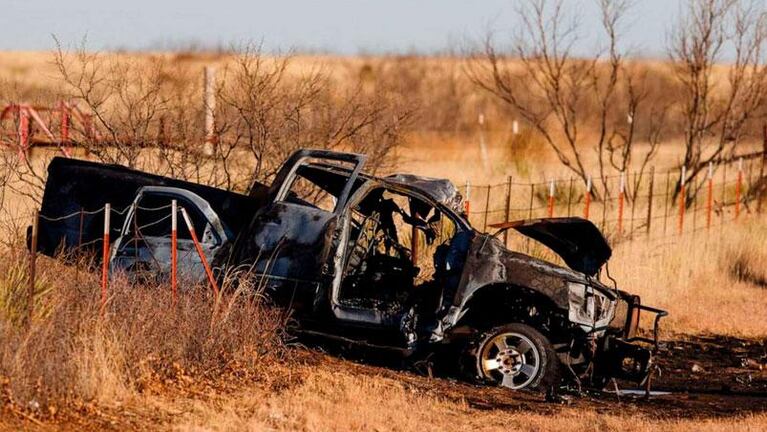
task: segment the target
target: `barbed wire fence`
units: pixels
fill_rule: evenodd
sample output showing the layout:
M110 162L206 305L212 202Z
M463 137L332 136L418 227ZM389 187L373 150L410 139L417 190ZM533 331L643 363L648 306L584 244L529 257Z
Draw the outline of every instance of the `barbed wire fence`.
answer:
M690 178L684 168L656 171L652 166L644 172L627 172L601 178L615 193L597 199L592 192L591 177L585 184L577 178L554 178L539 182L519 182L508 176L506 182L490 184L473 184L466 182L458 187L465 200L465 211L473 227L482 232L494 232L494 225L504 222L528 219L575 216L587 219L597 225L613 245L628 242L642 242L669 239L703 231L711 232L750 217L759 217L762 213L766 190L764 158L747 160L739 159L710 166L695 178ZM502 239L509 245L510 237L505 231Z
M650 242L667 241L702 232L712 233L750 217L761 217L765 192L765 159L745 163L743 159L709 166L704 180L688 179L685 169L659 172L652 168L639 179L640 174L627 172L599 179L618 193L596 199L592 194L590 178L585 185L573 178L555 178L539 182L519 182L510 177L503 183L473 185L468 182L458 188L464 197L465 213L473 227L482 232L492 232L494 224L515 220L578 216L589 220L599 227L613 245L629 242ZM187 251L180 261L185 261L194 251L198 255L214 294L218 299L219 289L188 212L174 200L171 204L155 207L143 207L134 203L116 210L108 203L97 209L82 209L63 215L45 215L36 211L0 219L0 226L30 227L27 242L29 253L29 317L32 317L32 297L34 293L39 222L44 221L49 224L68 223L75 218L78 229L68 231L66 235L77 235L76 239L68 238L68 244L76 243L75 251L101 250L101 304L103 313L108 297L111 236L123 234L122 224L111 224L111 215L118 215L124 221L130 211L140 210L157 215L141 225L133 217L128 242L141 242L143 230L158 228L172 240L171 289L174 304L177 296L177 275L179 258L177 252L177 214L181 214L195 249ZM529 252L532 246L528 239L516 244L505 230L503 240L507 246ZM99 224L104 234L83 242L83 233ZM727 167L735 163L737 168Z
M157 232L170 239L171 254L170 275L172 304L177 303L178 267L179 262L187 262L192 253L198 256L214 295L215 302L219 297L219 288L211 266L207 259L191 218L188 212L183 206L179 206L176 200L172 200L171 204L155 207L140 206L135 203L118 210L107 203L102 207L90 210L83 209L63 215L55 216L44 215L36 211L0 220L5 227L10 222L17 228L19 223L27 222L28 232L26 238L29 260L26 322L31 320L34 313L34 297L36 278L36 263L38 252L39 228L41 220L48 224L69 223L74 219L78 224L76 245L70 253L76 255L89 252L92 254L101 249L101 276L100 281L101 307L100 314L104 314L108 298L112 239L114 234L125 234L123 224L111 224L113 214L122 216L124 222L130 212L135 216L129 220L131 225L128 229L129 238L123 238L124 245L145 240L144 232L151 228ZM185 250L183 255L178 255L177 214L181 215L194 248ZM83 235L91 225L99 223L97 219L101 219L102 235L87 241L83 241ZM136 213L138 209L151 214L148 221L139 225ZM152 254L151 260L157 261L156 257Z

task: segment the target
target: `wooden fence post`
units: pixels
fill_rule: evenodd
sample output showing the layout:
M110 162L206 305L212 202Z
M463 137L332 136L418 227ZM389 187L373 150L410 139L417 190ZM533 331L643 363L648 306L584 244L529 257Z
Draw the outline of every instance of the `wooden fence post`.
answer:
M647 212L646 233L649 237L651 231L652 215L653 198L654 188L654 181L655 169L653 165L650 169L650 178L648 194L648 208Z
M27 299L27 312L26 323L31 324L34 313L34 303L36 274L36 260L38 240L39 222L39 211L35 211L33 216L32 227L30 242L29 269L29 275Z
M743 160L741 156L738 162L738 171L736 183L735 198L735 220L739 219L740 211L741 193L743 177Z
M488 185L487 188L486 200L484 212L483 227L483 231L486 232L487 230L488 216L489 212L490 198L491 193L492 185Z
M625 190L625 172L621 170L620 175L619 185L618 206L618 218L617 225L618 235L623 235L623 216L624 212Z
M511 204L512 194L512 176L508 176L507 181L507 195L505 211L505 220L507 223L510 219ZM508 230L504 230L503 236L504 240L504 245L508 247Z
M569 180L568 190L567 207L567 217L570 217L571 215L572 193L573 195L573 182L574 180L572 176L571 176Z
M708 165L707 182L707 190L706 213L706 228L710 230L712 220L713 200L713 163L710 161Z
M663 232L663 236L665 236L667 231L667 223L669 211L669 202L671 201L670 190L670 179L671 171L667 171L666 180L666 185L664 199L664 211Z
M633 177L633 184L636 189L634 190L633 197L630 202L631 206L630 218L629 223L629 237L633 239L636 202L638 198L639 194L640 187L637 178L638 174L635 170Z
M679 210L678 233L681 235L683 232L684 219L686 203L685 185L686 181L686 166L682 166L681 169L680 183L679 200Z
M534 190L535 184L531 182L530 187L531 187L530 192L529 206L528 213L528 219L532 219L533 209L534 194Z
M101 315L103 316L106 307L108 282L110 246L110 227L111 207L110 203L106 203L104 207L104 223L102 257L102 269L101 292Z
M211 66L206 66L204 70L203 106L205 117L205 139L203 151L207 155L213 155L215 148L216 141L215 122L216 98L215 67Z

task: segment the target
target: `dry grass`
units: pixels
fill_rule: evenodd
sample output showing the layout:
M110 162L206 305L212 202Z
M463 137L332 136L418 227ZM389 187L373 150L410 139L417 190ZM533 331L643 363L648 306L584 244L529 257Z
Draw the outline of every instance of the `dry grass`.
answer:
M294 360L283 363L280 317L257 300L242 298L215 313L205 289L185 293L176 309L169 306L166 287L132 287L123 281L112 285L107 315L99 317L97 276L42 259L35 318L29 330L21 326L25 284L23 255L0 255L0 384L0 403L28 410L30 401L94 402L106 406L125 404L142 407L148 418L164 414L171 418L162 428L184 430L543 430L582 431L601 430L671 431L767 430L767 415L713 419L662 419L639 413L605 413L592 409L561 408L555 415L508 410L481 410L438 394L416 391L393 378L358 375L340 368L304 365ZM765 295L767 226L759 216L723 227L663 240L624 242L617 245L610 269L622 289L642 295L644 303L668 309L671 315L663 323L665 336L711 334L756 338L767 337L767 299ZM487 136L491 166L481 164L478 133L470 127L483 100L464 89L452 95L459 101L466 96L474 103L458 110L442 110L433 125L449 124L450 115L457 115L463 126L450 130L410 130L407 145L399 150L400 164L391 170L448 178L459 184L503 183L509 175L522 182L569 176L541 143L513 138L502 114L490 115ZM56 93L58 85L49 53L0 53L0 79L12 83L13 95L34 100ZM335 80L365 81L362 71L370 70L374 77L388 67L403 71L413 66L409 63L394 64L374 59L300 58L294 64L296 74L322 64ZM154 390L153 382L217 381L219 374L234 371L241 373L248 387L213 398L186 398L166 389ZM676 165L680 150L671 140L663 145L655 162L659 169ZM12 194L1 211L10 215L28 211L29 203ZM176 58L197 68L212 63L224 64L228 58ZM426 67L439 69L441 62L433 59ZM142 427L158 427L149 419ZM18 427L18 423L9 422L8 430Z
M644 303L668 309L671 315L663 321L663 329L678 334L713 334L755 338L767 337L767 297L764 285L754 283L753 278L763 278L767 267L767 256L764 245L767 240L767 226L756 217L751 220L732 223L723 228L712 228L710 232L705 231L646 243L641 241L624 243L617 247L610 269L622 289L641 295Z
M26 311L26 296L18 295L4 306L5 312L0 319L0 376L7 378L6 402L24 407L33 400L40 404L79 401L113 402L135 397L147 383L153 380L183 376L214 377L232 367L256 377L269 367L270 359L282 355L281 337L283 324L280 314L264 305L259 294L251 294L247 286L226 294L226 300L216 306L206 287L188 287L173 306L168 286L137 286L118 279L111 284L105 314L100 313L100 292L97 275L41 258L38 267L47 286L36 298L34 318L29 326L22 325L18 319L10 319ZM12 274L27 265L15 256L3 255L0 265L4 274ZM7 279L0 281L0 291L19 290L18 281Z
M767 426L767 414L719 419L664 419L641 414L601 413L591 409L556 409L553 415L526 412L525 410L479 410L464 403L443 399L440 395L420 392L389 378L355 376L343 371L321 369L308 372L304 382L283 392L271 394L256 390L241 393L214 405L203 403L194 404L189 412L173 422L172 428L177 430L236 431L272 430L279 431L328 431L333 430L356 431L500 431L505 430L532 431L653 431L657 430L682 431L759 430Z

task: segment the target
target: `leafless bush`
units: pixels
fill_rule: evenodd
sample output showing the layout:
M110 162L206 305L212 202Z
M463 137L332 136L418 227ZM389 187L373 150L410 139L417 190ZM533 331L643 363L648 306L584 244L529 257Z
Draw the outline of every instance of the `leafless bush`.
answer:
M388 91L366 92L360 85L349 88L335 83L319 69L296 74L289 72L290 57L265 58L257 47L249 45L243 48L233 63L225 69L223 79L217 91L219 103L216 114L218 123L218 142L216 154L228 183L237 184L232 178L233 173L240 171L227 165L245 160L249 167L247 181L269 179L275 174L281 162L296 149L307 147L368 153L368 169L375 171L391 161L393 151L401 142L403 129L413 116L413 109Z
M683 92L679 106L684 133L685 154L682 164L690 170L690 176L686 181L694 182L697 174L704 170L710 161L730 157L749 134L759 130L759 124L764 118L764 107L767 96L767 71L764 55L767 39L767 10L757 2L745 0L689 0L685 10L672 32L669 50L669 55L674 67L674 75ZM719 64L728 50L734 53L734 58L725 64ZM698 190L703 181L699 181L693 191Z
M579 59L572 54L572 47L579 34L577 22L563 1L528 0L518 8L518 14L523 24L509 51L514 57L507 57L504 50L499 51L491 35L486 38L482 56L471 61L468 68L469 77L476 85L494 95L509 106L540 134L562 163L585 183L588 176L584 156L592 149L598 155L599 171L604 194L609 195L607 174L626 170L637 152L634 144L638 139L634 124L644 123L651 146L641 157L640 169L644 169L650 159L654 156L664 123L665 108L644 109L646 94L644 87L644 75L626 67L625 56L619 45L619 26L629 6L626 0L598 0L602 16L602 28L606 36L607 46L603 54L590 59ZM594 131L596 138L583 134L583 129ZM511 58L519 61L512 65Z
M14 308L24 308L25 304L10 305L0 311L0 383L7 379L2 402L26 408L29 401L34 400L42 404L51 399L72 398L82 401L129 396L156 380L184 378L212 378L230 370L258 378L283 354L282 333L284 317L265 304L261 297L246 289L233 292L226 286L222 302L216 307L207 287L188 287L180 293L178 304L172 307L168 286L137 286L118 280L110 285L106 314L100 315L98 277L51 261L41 276L47 285L46 291L38 298L35 317L29 327L20 326L7 311ZM5 253L0 261L4 272L24 267L25 262ZM18 287L2 284L3 293Z

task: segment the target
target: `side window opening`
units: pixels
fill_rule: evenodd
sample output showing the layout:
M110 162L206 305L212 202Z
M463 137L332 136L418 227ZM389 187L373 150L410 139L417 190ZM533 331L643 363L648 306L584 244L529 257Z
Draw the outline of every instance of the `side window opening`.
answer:
M329 212L335 211L340 196L349 179L349 173L354 165L340 163L330 164L310 158L299 165L294 172L289 185L278 200L309 206Z
M296 174L291 183L284 201L315 207L328 212L333 212L335 208L337 200L336 196L330 194L330 193L300 174Z
M149 237L159 238L166 237L170 238L171 228L171 204L173 199L177 200L179 208L177 238L181 240L191 240L191 236L180 214L180 208L183 207L187 212L200 242L208 244L216 243L218 239L212 227L197 206L184 199L163 194L144 194L138 202L127 230L127 236L136 238Z

